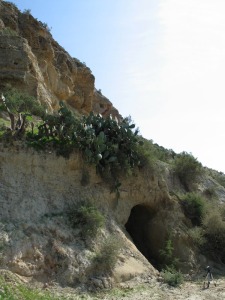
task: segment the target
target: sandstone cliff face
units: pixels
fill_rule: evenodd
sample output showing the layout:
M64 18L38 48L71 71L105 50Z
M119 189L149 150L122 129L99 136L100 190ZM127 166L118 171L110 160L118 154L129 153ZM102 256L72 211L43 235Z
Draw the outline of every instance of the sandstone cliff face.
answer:
M62 284L69 285L89 282L93 271L90 258L93 254L94 249L88 249L85 241L79 239L79 232L71 228L66 217L66 213L83 200L87 200L97 206L107 219L107 226L100 236L102 240L108 235L117 234L124 242L113 276L109 278L105 287L108 287L118 282L125 281L137 276L141 276L146 279L157 276L157 270L152 267L151 263L156 266L159 255L159 249L163 249L169 231L173 229L174 239L176 243L177 255L181 260L184 269L195 265L196 259L184 229L185 219L180 207L169 195L167 185L164 179L147 170L122 180L119 199L110 190L108 185L95 173L95 169L85 164L80 155L75 153L67 160L52 153L46 152L38 153L31 149L21 148L21 143L15 142L13 147L0 149L0 241L3 247L1 266L23 276L33 277L39 280L55 280ZM89 173L89 182L84 186L81 179L84 169Z
M121 118L116 110L108 99L104 97L100 97L95 89L94 84L95 79L90 69L77 59L72 57L52 38L51 34L44 24L35 19L28 13L21 13L14 5L0 0L0 88L9 83L13 86L30 93L34 96L51 111L58 108L58 104L60 100L66 101L69 105L81 114L88 114L90 111L111 113L119 118Z
M134 176L130 176L126 179L122 179L123 184L120 193L120 198L117 200L115 193L111 193L109 186L105 183L103 179L96 174L95 168L87 166L79 154L73 154L70 159L56 156L54 153L48 151L40 153L28 148L21 148L20 142L13 142L19 145L4 149L1 144L0 160L1 196L0 194L1 206L0 216L1 220L29 221L33 221L38 219L45 214L58 212L66 209L72 204L76 203L85 198L89 199L95 203L98 207L103 208L107 212L112 212L117 221L122 225L125 225L128 219L132 208L139 204L146 205L155 212L162 209L169 209L173 207L173 202L170 198L167 187L165 182L152 174L143 174L139 173ZM87 169L90 179L90 183L83 187L81 182L83 169ZM30 209L26 209L28 205Z

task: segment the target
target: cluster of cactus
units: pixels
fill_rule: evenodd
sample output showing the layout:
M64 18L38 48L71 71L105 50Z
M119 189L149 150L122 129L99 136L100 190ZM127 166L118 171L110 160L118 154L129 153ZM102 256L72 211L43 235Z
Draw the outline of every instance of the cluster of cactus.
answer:
M44 122L38 127L38 133L29 136L29 140L38 141L45 141L45 144L52 142L59 147L66 149L67 154L75 148L81 150L85 158L88 162L96 165L98 171L103 174L107 172L111 175L115 172L127 171L131 170L134 166L138 165L140 160L138 152L139 141L138 140L138 131L133 123L132 125L128 118L126 118L120 123L115 119L110 116L103 118L100 114L96 115L90 112L89 116L84 116L81 118L76 118L63 102L60 104L60 108L57 114L45 116ZM62 150L57 153L63 154Z
M112 173L117 170L125 170L125 172L139 163L138 147L139 143L137 138L138 130L133 131L135 125L129 123L128 119L124 119L119 125L118 121L110 116L104 118L100 115L95 115L92 113L87 117L83 117L83 124L82 128L85 132L80 135L81 137L85 137L82 141L82 149L90 162L95 162L100 172L105 171Z

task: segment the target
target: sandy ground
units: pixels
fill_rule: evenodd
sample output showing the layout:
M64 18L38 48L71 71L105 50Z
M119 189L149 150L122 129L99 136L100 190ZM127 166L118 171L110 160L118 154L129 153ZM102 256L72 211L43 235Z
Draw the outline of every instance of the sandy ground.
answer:
M117 299L129 300L171 300L225 300L225 281L224 277L219 279L215 280L216 286L212 283L208 289L203 288L204 280L184 282L181 286L176 288L170 287L166 284L155 281L148 282L137 285L138 284L130 284L126 286L120 288L116 288L112 290L106 292L102 292L97 294L90 294L82 293L77 295L66 289L56 292L64 296L69 300L83 300L81 299L88 300L119 300Z
M187 300L197 300L210 299L225 300L225 280L217 280L216 288L212 283L208 290L203 288L203 284L199 282L200 283L187 282L183 284L178 288L170 288L164 284L159 285L157 284L148 285L150 286L145 285L138 291L131 292L126 295L125 294L120 297L120 295L114 297L113 295L103 298L109 300L117 299L142 300L152 299L154 300L163 299L170 300L174 299Z
M132 280L123 283L120 287L106 290L102 290L97 293L87 293L86 287L81 288L80 286L76 289L66 287L64 288L56 284L47 285L39 282L34 283L34 282L27 283L30 287L35 288L35 285L41 292L50 292L59 298L57 299L70 300L110 300L117 300L121 299L126 300L175 300L225 300L225 276L221 276L217 278L210 284L209 288L204 288L204 277L200 276L195 280L184 281L179 287L171 287L166 284L155 279L148 279L144 280L136 277L133 282ZM12 284L18 282L19 277L14 275L8 271L0 272L0 273L4 274L6 279L12 283ZM20 283L25 283L27 281L20 279Z

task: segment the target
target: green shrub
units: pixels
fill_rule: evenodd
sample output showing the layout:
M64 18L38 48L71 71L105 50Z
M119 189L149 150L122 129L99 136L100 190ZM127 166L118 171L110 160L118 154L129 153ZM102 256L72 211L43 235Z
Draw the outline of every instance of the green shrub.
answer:
M6 103L8 107L12 113L23 113L32 114L38 116L43 117L45 113L45 110L43 106L38 102L36 98L9 86L8 86L4 92L5 100L6 98Z
M164 270L163 269L162 273L161 273L165 283L166 283L171 286L176 287L180 285L183 281L183 277L182 273L181 273L177 271L173 268L168 268Z
M163 249L159 250L159 251L161 258L161 267L162 271L161 273L164 280L168 285L176 287L176 286L180 285L183 281L183 274L178 271L177 271L179 260L179 259L174 256L174 248L172 240L169 237L166 241L165 246Z
M32 97L25 93L21 92L14 88L9 85L5 88L4 93L5 97L3 97L0 106L0 111L7 113L10 120L10 132L8 132L8 128L2 136L2 138L5 142L9 142L16 139L20 139L24 137L26 130L30 123L32 135L34 130L33 115L42 117L45 114L44 109L36 99Z
M40 25L44 28L49 32L50 32L52 28L50 27L49 26L46 22L39 21Z
M212 205L209 205L205 212L202 222L203 227L206 229L208 234L215 235L215 234L225 232L225 222L222 217L221 214L220 207L212 207Z
M224 210L221 210L221 208L209 206L205 212L205 213L202 220L202 227L204 231L204 236L206 239L206 243L204 246L204 251L209 255L215 259L216 259L225 263L225 221L222 214Z
M166 162L169 162L175 156L175 152L173 150L169 150L155 143L151 140L144 139L143 137L138 137L141 143L141 147L139 147L140 162L140 166L143 167L149 167L152 169L154 169L155 162L158 160Z
M177 175L179 178L181 182L187 190L189 189L189 185L194 182L196 181L197 177L203 173L203 169L202 165L193 155L186 152L183 152L175 156L174 163L174 171Z
M93 266L96 273L107 273L111 272L115 265L116 264L118 255L120 250L122 246L122 242L118 237L113 235L108 238L102 243L100 248L97 252L93 259Z
M102 228L105 222L105 219L103 215L97 210L97 208L90 204L84 204L79 207L74 208L72 211L68 212L69 219L71 223L73 228L79 228L81 229L81 233L84 238L90 237L95 237L97 234L100 228Z
M196 246L198 246L200 251L205 255L211 257L209 258L215 260L225 263L225 216L224 212L225 206L223 205L217 206L217 203L212 203L206 202L200 210L201 212L201 218L197 220L199 221L201 226L199 226L189 229L188 233L190 237Z
M157 143L153 143L153 154L155 158L161 161L166 162L171 162L169 161L175 157L175 152L171 149L167 149L162 146L158 145Z
M24 9L23 14L30 15L31 15L31 9Z
M150 169L154 169L155 162L156 160L153 142L151 140L147 140L141 137L138 137L140 142L140 146L138 150L140 158L140 167L150 167Z
M191 220L193 225L197 226L201 225L201 219L204 211L205 205L205 200L199 195L195 193L188 193L182 198L181 202L184 209L184 212L186 216L187 217Z
M18 299L25 300L29 300L33 299L38 300L57 300L61 299L62 300L66 298L60 296L60 297L50 295L50 293L45 291L40 291L26 287L26 286L12 280L12 282L10 282L8 275L5 280L3 276L0 276L0 299L3 300L20 300Z
M165 246L164 248L159 250L159 251L161 258L161 267L162 269L167 268L175 269L177 266L179 260L174 256L174 248L172 240L170 238L165 242Z
M195 245L200 248L202 248L203 244L204 246L206 242L206 238L204 236L204 231L202 227L201 227L195 226L197 227L194 227L188 230L188 234L192 240Z

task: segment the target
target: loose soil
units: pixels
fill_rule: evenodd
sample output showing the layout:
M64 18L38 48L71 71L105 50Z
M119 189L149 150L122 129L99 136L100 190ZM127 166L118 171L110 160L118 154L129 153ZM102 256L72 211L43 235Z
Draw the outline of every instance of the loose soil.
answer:
M204 280L191 281L187 281L183 283L180 287L169 287L167 284L154 281L147 282L139 284L135 283L130 283L119 288L112 289L112 290L103 292L99 292L95 294L89 294L85 293L74 294L71 289L66 288L64 289L54 287L50 289L58 295L62 295L68 299L74 300L83 299L87 300L91 299L96 300L117 300L119 299L128 300L171 300L225 300L225 278L220 278L215 281L215 286L212 282L209 288L204 288Z

